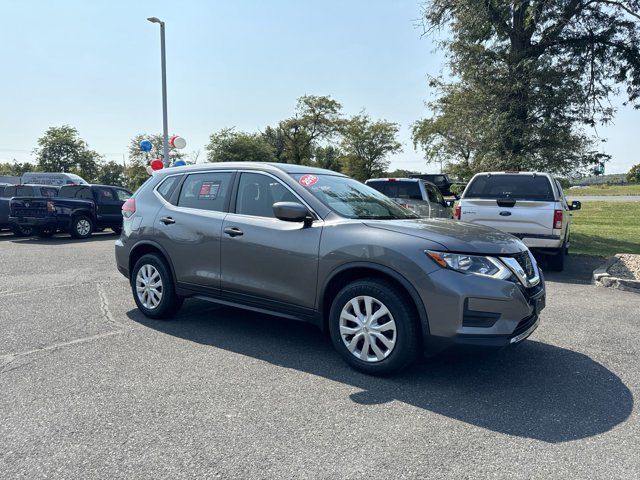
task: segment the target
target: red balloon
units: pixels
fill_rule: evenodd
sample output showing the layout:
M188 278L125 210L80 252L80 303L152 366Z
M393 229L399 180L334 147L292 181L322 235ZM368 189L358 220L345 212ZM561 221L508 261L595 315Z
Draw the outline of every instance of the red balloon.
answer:
M150 162L151 169L155 171L158 170L162 169L164 166L163 161L160 159L155 159Z

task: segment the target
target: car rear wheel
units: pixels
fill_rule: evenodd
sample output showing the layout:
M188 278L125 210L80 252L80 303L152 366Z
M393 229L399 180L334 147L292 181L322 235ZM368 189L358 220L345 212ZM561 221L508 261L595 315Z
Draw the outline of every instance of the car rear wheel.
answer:
M27 237L33 235L34 231L33 227L20 225L12 225L11 230L15 236L22 237Z
M166 262L159 256L155 254L148 254L143 256L136 262L131 275L131 283L132 291L137 307L145 316L156 319L170 317L178 311L182 304L184 299L176 294L172 276Z
M85 215L79 215L74 217L72 221L70 232L73 237L79 239L84 239L90 237L93 231L93 223L89 217Z
M335 298L331 307L329 328L333 345L347 363L360 372L375 375L386 375L400 370L408 366L416 360L419 350L419 335L418 320L409 300L401 290L391 283L383 280L373 278L355 281L342 289Z

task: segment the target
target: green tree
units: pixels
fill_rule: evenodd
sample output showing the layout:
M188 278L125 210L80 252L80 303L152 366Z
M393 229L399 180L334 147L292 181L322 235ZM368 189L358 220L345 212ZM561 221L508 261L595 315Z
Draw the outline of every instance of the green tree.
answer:
M399 127L396 123L389 122L385 120L372 121L367 114L362 113L344 121L341 130L342 137L341 147L344 152L344 159L343 164L345 173L361 181L374 177L382 176L390 163L388 155L401 151L401 145L396 139Z
M12 163L7 162L3 163L0 163L0 175L13 176L20 176L27 172L31 172L38 171L37 165L26 162L22 163L17 162L14 158Z
M394 178L407 178L411 176L412 175L419 174L420 172L403 169L395 169L397 170L389 171L385 172L384 175L385 177Z
M276 153L281 145L282 150L278 158L281 162L297 164L310 164L319 141L324 140L329 140L337 134L341 124L341 104L327 96L315 96L309 95L298 98L294 116L280 122L275 132L271 130L272 135L267 136L267 140L273 140L277 143L271 143Z
M414 141L425 148L428 161L434 161L434 155L443 155L446 161L465 164L462 168L471 172L486 169L527 169L546 170L558 173L584 171L596 163L607 160L608 156L598 152L595 138L585 130L601 122L608 122L616 112L606 100L624 85L630 102L636 103L640 96L640 0L430 0L425 4L424 22L427 33L446 30L451 35L439 43L447 50L452 80L435 79L430 83L439 97L429 104L432 116L414 127Z
M331 145L324 147L316 147L314 154L313 165L316 167L331 170L338 172L342 172L342 160L343 154L340 149Z
M109 161L100 164L98 176L96 182L104 185L123 186L127 186L125 172L123 164L115 161Z
M637 164L630 169L626 176L627 181L629 182L636 183L640 183L640 164Z
M210 140L206 148L208 162L239 161L264 162L274 162L276 159L272 146L268 143L261 134L256 134L236 131L232 128L227 128L214 133L210 135Z
M77 130L69 125L64 125L60 127L51 127L37 140L38 147L33 151L37 162L38 170L52 172L65 172L77 174L89 182L95 181L98 175L101 156L96 152L90 149L85 141L80 138Z
M146 168L154 158L160 158L163 150L163 136L160 134L139 134L131 139L128 149L128 159L126 176L127 178L127 185L130 190L134 191L148 179L150 175L146 172ZM172 162L179 159L183 159L187 155L180 150L170 147L169 151L170 161ZM140 148L140 142L145 139L151 140L153 147L152 152L143 152Z

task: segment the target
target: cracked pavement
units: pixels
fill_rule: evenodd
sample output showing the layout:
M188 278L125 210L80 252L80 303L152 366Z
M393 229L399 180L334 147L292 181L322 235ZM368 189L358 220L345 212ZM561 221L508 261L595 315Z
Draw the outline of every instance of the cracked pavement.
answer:
M640 348L637 341L640 324L640 295L588 285L596 261L570 256L568 272L547 274L548 302L540 326L531 339L512 349L494 352L466 351L448 352L425 361L398 377L371 378L350 370L333 351L328 340L311 326L189 299L176 319L156 322L142 317L135 309L127 281L116 271L113 256L114 235L104 233L82 242L58 235L52 240L19 239L0 232L0 475L3 479L68 478L523 478L640 478L640 424L635 400L640 390Z

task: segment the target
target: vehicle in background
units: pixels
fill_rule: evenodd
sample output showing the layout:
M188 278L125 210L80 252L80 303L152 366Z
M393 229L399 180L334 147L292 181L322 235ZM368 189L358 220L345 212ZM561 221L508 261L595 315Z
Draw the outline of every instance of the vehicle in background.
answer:
M116 268L129 279L133 297L140 312L153 319L175 315L186 296L306 321L328 332L335 348L350 366L370 374L389 374L409 365L425 351L432 353L454 343L505 346L521 342L536 329L545 300L544 280L531 253L519 239L487 227L437 219L422 219L371 187L336 172L300 165L250 162L222 163L162 169L154 174L122 207L123 233L115 242Z
M58 196L59 187L47 185L11 185L7 186L0 186L0 229L11 229L16 236L30 236L33 232L33 228L27 225L21 226L13 224L9 221L10 211L10 201L12 197L20 196L37 197L44 197L48 198Z
M568 204L559 181L548 173L528 172L488 172L476 174L468 184L455 210L456 218L465 222L489 226L518 237L533 251L547 256L549 269L563 271L565 258L568 253L570 245L570 211L581 209L581 204L578 200Z
M439 190L443 196L454 196L459 199L459 195L455 194L450 190L453 185L460 185L460 192L465 189L466 184L459 182L455 182L446 174L414 174L409 176L409 178L418 178L430 182L436 186Z
M452 203L445 200L437 187L433 184L422 179L402 178L379 178L366 180L365 184L371 187L412 211L422 218L453 218Z
M90 185L83 178L75 174L69 173L41 172L27 172L22 175L21 182L24 184L55 185L55 186L72 185Z
M52 236L58 230L70 233L75 238L86 238L99 229L110 228L115 232L119 234L122 228L121 206L133 194L124 188L104 185L67 185L60 188L58 196L50 198L18 197L12 198L10 202L10 213L9 222L22 227L31 227L37 235L44 237Z

